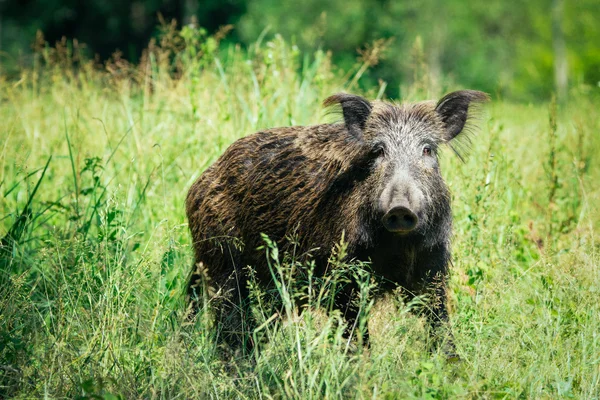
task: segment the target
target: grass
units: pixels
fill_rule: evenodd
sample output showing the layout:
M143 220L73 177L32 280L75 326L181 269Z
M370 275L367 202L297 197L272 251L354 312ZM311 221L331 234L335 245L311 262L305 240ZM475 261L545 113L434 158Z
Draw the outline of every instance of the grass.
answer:
M600 244L599 237L600 171L595 156L600 150L597 92L574 90L569 103L515 104L496 99L490 106L464 164L448 150L443 154L442 169L452 191L455 224L454 259L450 284L451 321L462 362L449 364L441 354L427 352L428 340L422 320L409 311L419 304L404 304L397 293L373 305L367 295L363 300L372 333L372 348L356 350L343 338L337 315L327 316L318 305L326 304L337 278L309 284L315 290L311 309L301 315L288 300L283 321L272 317L268 294L253 286L254 312L262 323L254 336L262 340L251 360L221 361L210 317L210 300L194 323L187 322L183 292L193 259L184 211L185 194L191 184L235 139L266 127L327 122L319 103L333 93L355 84L369 57L348 74L334 68L327 53L303 54L279 38L244 50L234 47L218 52L218 39L194 30L179 32L169 27L159 43L152 43L141 64L134 67L117 57L102 70L80 56L76 46L64 42L55 48L39 47L33 68L23 70L18 82L0 77L0 238L0 398L282 398L456 398L598 398L600 394ZM297 267L291 255L274 257L275 248L267 246L266 251L280 277L279 295L292 298L298 288L289 279L290 268ZM428 88L429 93L414 91L414 96L441 95L439 88ZM374 87L365 94L372 98L381 94L383 87ZM360 275L360 265L341 267Z

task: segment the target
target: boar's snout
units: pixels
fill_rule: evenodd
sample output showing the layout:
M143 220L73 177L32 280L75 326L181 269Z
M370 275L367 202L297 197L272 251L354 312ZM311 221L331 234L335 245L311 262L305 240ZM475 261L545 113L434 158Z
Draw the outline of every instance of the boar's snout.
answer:
M398 233L408 233L416 228L418 221L418 217L414 212L407 207L403 206L395 206L383 216L382 221L383 225L389 232Z
M395 167L392 177L388 179L379 198L379 210L383 215L381 222L384 228L389 232L401 234L407 234L415 230L419 224L419 216L422 216L423 210L424 196L417 183L407 170L406 168L401 168Z

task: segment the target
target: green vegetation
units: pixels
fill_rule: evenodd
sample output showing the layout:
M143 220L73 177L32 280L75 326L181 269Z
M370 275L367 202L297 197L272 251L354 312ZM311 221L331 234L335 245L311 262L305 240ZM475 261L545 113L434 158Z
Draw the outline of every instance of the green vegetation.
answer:
M284 319L273 318L268 294L254 289L255 313L262 324L255 333L260 345L252 358L221 361L215 338L218 332L210 323L210 299L193 323L187 322L184 289L193 259L184 211L184 198L190 185L235 139L266 127L327 122L319 103L337 90L353 90L378 53L374 47L349 74L335 68L327 52L303 53L280 38L253 44L247 51L232 45L218 52L218 40L190 27L181 32L171 29L135 65L114 58L103 71L79 56L77 46L42 47L36 55L34 68L23 69L17 81L0 78L0 239L0 398L53 398L304 398L596 398L600 396L600 240L600 170L595 156L600 152L597 88L582 86L571 92L568 105L557 106L554 102L532 105L493 101L463 163L448 150L443 154L442 167L452 192L455 221L454 258L450 287L451 320L462 362L448 363L440 352L427 352L429 341L421 319L408 312L420 303L404 304L397 293L372 306L368 280L361 265L340 266L329 280L289 284L289 270L296 265L292 255L280 255L267 241L265 250L281 283L278 290L288 300L305 284L314 289L311 308L302 314L287 300ZM372 347L367 350L344 341L338 315L327 317L323 311L343 269L365 280L363 304L372 334ZM415 72L415 83L407 91L409 99L437 98L441 87ZM365 94L372 98L382 95L384 86L371 86ZM337 266L344 250L341 245L331 259Z
M71 0L27 0L28 7L16 0L0 1L0 67L11 72L13 65L28 65L31 44L40 29L52 44L64 37L86 43L88 55L99 54L103 61L118 48L128 62L136 62L152 37L159 35L161 20L177 19L180 26L196 23L213 35L222 26L234 26L225 40L248 47L260 36L270 41L278 33L305 52L331 51L334 63L348 71L356 63L356 51L377 40L387 40L385 59L368 70L360 81L364 91L381 80L388 82L386 94L395 98L408 98L407 90L415 83L415 74L424 74L439 85L453 83L493 93L494 97L522 101L546 101L554 91L562 102L568 88L583 84L595 86L600 82L600 26L597 22L600 9L599 0L533 0L517 3L498 0L479 2L460 0L332 0L328 1L254 0L132 0L125 3L88 0L84 3ZM410 57L415 52L423 53L421 58Z
M332 51L335 63L349 69L355 61L354 50L374 40L392 38L384 61L369 72L367 82L373 83L382 78L389 83L388 93L405 98L407 87L414 83L415 70L427 74L434 81L451 79L459 84L487 91L495 95L520 100L543 99L549 97L554 89L554 66L566 61L565 74L571 84L585 83L595 85L600 81L600 55L597 44L600 40L600 32L595 16L600 15L600 3L596 0L579 0L575 2L536 0L518 4L499 0L480 2L426 0L416 1L333 0L325 3L316 0L300 2L257 0L247 3L247 10L236 26L242 39L246 41L254 40L266 26L288 38L293 38L301 48L314 48L316 44ZM426 65L409 56L416 51L422 51ZM555 47L561 39L564 43L564 52ZM559 30L551 25L558 24Z

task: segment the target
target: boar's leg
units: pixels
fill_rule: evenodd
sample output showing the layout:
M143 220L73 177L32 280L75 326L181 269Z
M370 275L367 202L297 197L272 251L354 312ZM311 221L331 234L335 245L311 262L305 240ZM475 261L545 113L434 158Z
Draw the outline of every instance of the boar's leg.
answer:
M443 350L449 359L457 359L458 356L455 349L452 333L449 326L449 319L447 307L447 271L450 260L448 251L445 246L440 245L429 250L420 255L418 265L416 270L421 271L420 280L423 285L420 292L429 295L429 300L427 305L424 310L424 314L427 319L429 329L433 336L436 346L443 345Z
M226 284L221 287L216 299L214 308L216 320L220 328L219 335L219 340L227 344L231 350L235 351L240 350L246 355L250 354L253 348L252 336L255 326L255 322L251 312L250 306L249 291L247 285L247 278L241 269L235 269L233 273L226 279Z
M355 334L359 343L367 347L370 347L370 338L368 328L366 325L362 331L359 329L360 317L360 306L358 297L359 289L356 283L349 283L336 294L335 299L335 308L340 311L347 324L343 337L350 338Z
M233 351L241 350L247 354L252 350L253 345L251 337L255 324L251 314L246 272L240 266L241 255L237 247L230 243L221 243L221 250L213 248L198 249L197 256L196 268L189 281L187 291L191 309L188 317L193 318L203 305L202 301L208 301L214 313L216 325L218 329L218 342L224 343Z
M455 348L453 335L450 329L446 300L447 294L445 278L440 277L432 282L432 286L429 292L432 294L430 304L425 310L425 314L436 345L443 345L442 349L448 359L454 360L459 358Z

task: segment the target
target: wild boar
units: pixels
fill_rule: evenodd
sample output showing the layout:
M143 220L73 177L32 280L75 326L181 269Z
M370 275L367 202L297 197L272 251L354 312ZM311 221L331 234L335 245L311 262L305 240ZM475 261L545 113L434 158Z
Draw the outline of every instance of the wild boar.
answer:
M381 293L398 286L404 288L408 296L430 292L431 300L426 313L431 326L441 328L448 320L446 301L446 281L451 254L452 217L449 191L442 177L438 160L438 150L461 134L474 109L489 98L480 91L463 90L448 94L438 101L428 101L409 104L396 104L380 101L371 102L359 96L341 93L324 100L324 106L341 108L343 123L274 128L250 135L234 142L215 163L202 174L189 190L186 206L195 254L195 268L199 266L221 296L215 307L218 320L222 322L225 341L235 346L245 341L242 332L252 330L252 323L248 308L247 265L252 266L260 283L269 284L271 277L263 250L258 252L262 232L284 247L286 235L295 234L299 241L300 251L312 251L318 275L324 273L331 250L344 234L349 258L370 262L373 274L381 278ZM358 310L352 304L353 286L349 285L336 297L336 304L343 312L349 326L354 326ZM201 273L195 269L189 281L188 295L194 305ZM449 350L453 351L449 334Z

